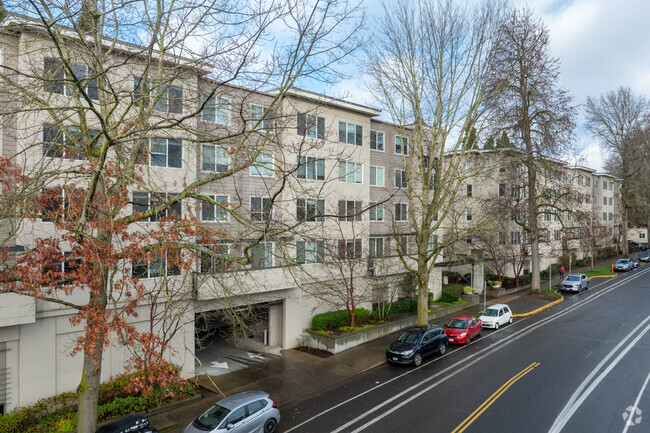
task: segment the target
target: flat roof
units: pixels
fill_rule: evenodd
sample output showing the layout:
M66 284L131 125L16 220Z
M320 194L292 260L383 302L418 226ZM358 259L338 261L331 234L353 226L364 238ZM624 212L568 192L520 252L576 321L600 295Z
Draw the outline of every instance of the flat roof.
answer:
M346 101L303 89L295 88L289 88L286 93L289 96L316 102L330 106L367 115L372 117L381 115L382 111L372 107ZM275 89L267 92L276 96L279 90Z

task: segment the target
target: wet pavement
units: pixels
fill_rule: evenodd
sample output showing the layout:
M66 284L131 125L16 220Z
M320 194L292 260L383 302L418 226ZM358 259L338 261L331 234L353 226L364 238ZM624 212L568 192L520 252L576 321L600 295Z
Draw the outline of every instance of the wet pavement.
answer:
M196 379L197 391L203 398L186 405L165 410L149 416L153 425L163 433L179 433L196 417L217 401L226 396L249 390L264 390L282 407L333 387L367 370L384 363L386 347L399 336L401 332L397 332L336 354L324 357L294 349L283 350L278 354L266 354L263 359L233 359L231 355L218 353L219 347L203 355L205 359L217 375L201 375ZM520 314L532 311L551 302L531 295L525 287L523 290L497 298L487 300L488 306L500 303L507 303L515 314ZM481 298L480 303L461 312L437 319L433 323L442 325L458 315L479 313L485 307ZM221 359L242 363L243 368L228 372L210 362L222 362Z

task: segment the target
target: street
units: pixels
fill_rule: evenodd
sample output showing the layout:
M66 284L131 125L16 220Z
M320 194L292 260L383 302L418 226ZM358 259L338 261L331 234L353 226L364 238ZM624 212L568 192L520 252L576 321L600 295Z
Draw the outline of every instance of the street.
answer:
M483 330L481 337L468 346L452 346L446 355L432 357L419 368L384 365L372 369L350 381L287 407L281 406L283 418L280 427L282 432L425 432L479 432L494 431L517 432L650 432L650 399L644 396L650 377L650 317L647 312L650 301L650 265L612 279L598 278L591 281L587 291L574 295L565 295L565 301L530 318L521 318L497 331Z

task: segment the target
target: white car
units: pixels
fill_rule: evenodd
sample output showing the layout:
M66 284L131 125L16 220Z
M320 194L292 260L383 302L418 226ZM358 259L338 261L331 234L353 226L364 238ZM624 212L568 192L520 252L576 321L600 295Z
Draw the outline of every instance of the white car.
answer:
M506 304L496 304L489 307L484 311L480 317L480 319L484 328L492 328L496 330L502 325L513 322L512 312Z

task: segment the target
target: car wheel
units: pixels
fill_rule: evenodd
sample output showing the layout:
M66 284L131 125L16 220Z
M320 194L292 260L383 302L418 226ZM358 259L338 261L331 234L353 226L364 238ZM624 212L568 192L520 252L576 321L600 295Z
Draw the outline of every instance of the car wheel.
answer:
M494 329L497 330L499 329L499 322L496 322L495 325Z
M444 355L446 353L447 345L443 342L441 342L438 350L440 355Z
M267 420L264 425L264 433L273 433L276 431L277 423L275 419L271 418L272 419Z
M471 342L471 337L468 335L466 338L466 343L468 346Z
M509 322L507 323L512 324L513 322L513 320L512 315L509 319Z
M418 367L422 364L422 356L420 353L416 353L414 356L414 364L417 368Z

